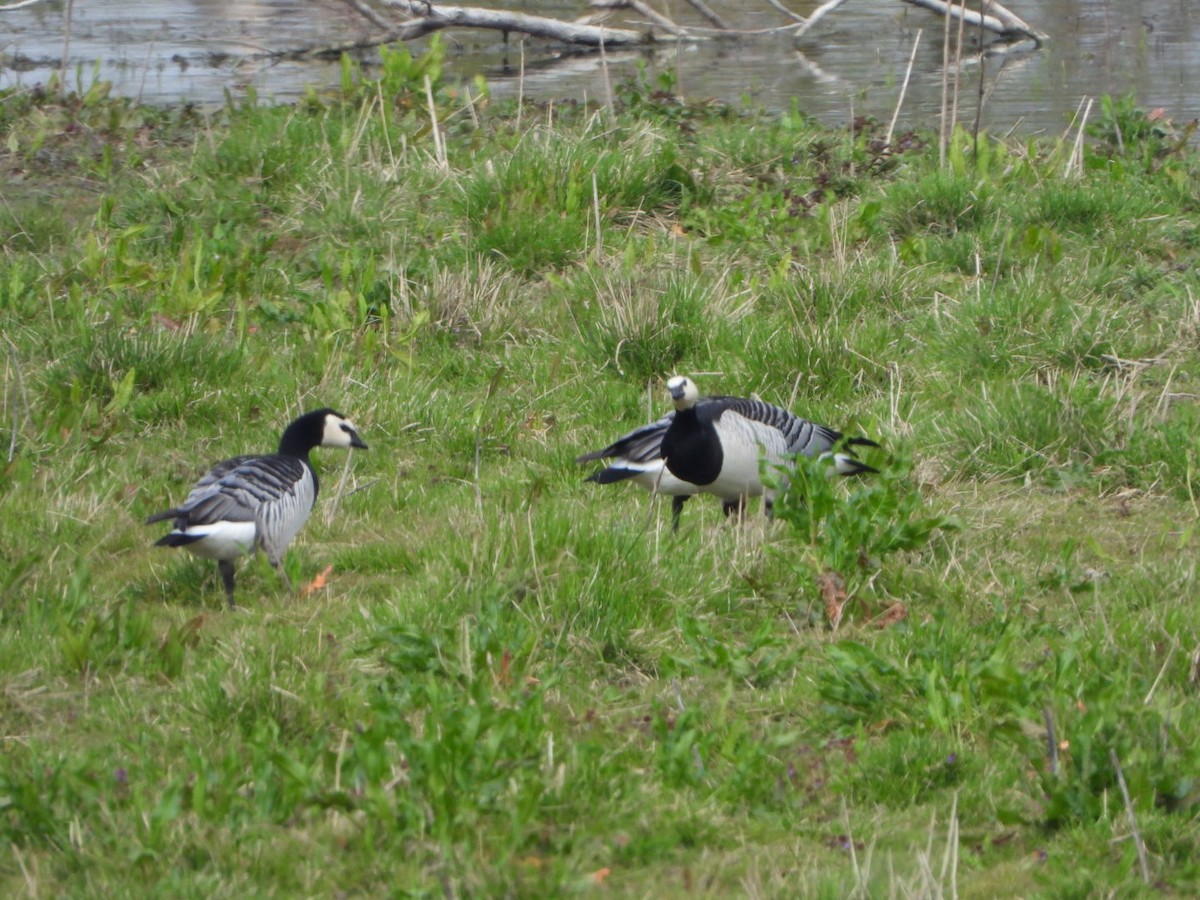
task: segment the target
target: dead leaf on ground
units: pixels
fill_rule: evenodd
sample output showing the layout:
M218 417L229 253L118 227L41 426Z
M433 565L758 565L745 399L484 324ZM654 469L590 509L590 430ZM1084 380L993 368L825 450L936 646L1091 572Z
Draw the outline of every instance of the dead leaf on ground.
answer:
M326 587L330 576L333 570L333 566L329 565L321 572L316 575L312 581L302 587L300 593L302 597L307 596Z
M844 579L840 574L832 570L827 570L816 578L827 616L832 628L836 630L841 621L848 596Z
M611 873L610 867L602 867L594 872L589 876L592 883L599 885L603 885Z
M908 612L904 604L900 602L896 602L883 611L873 622L876 627L883 628L889 627L907 618Z
M197 640L205 621L205 616L202 614L194 617L187 622L183 627L181 631L185 641L193 643Z

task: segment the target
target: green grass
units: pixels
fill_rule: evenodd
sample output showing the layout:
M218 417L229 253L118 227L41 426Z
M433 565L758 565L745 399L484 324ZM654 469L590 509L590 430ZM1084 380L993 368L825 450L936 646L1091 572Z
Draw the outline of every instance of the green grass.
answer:
M1200 885L1197 550L1200 246L1195 225L1200 157L1142 121L1128 100L1105 105L1124 142L1098 129L1079 176L1063 176L1070 147L957 136L944 171L926 142L880 157L869 135L822 130L804 119L675 104L633 82L616 108L466 106L467 94L436 86L443 164L429 122L423 75L439 81L437 55L388 54L378 84L347 75L344 93L283 108L248 104L213 115L140 109L95 91L65 99L22 91L0 97L0 168L0 241L0 599L0 890L7 896L428 896L845 896L1195 893ZM666 409L662 375L692 372L707 391L757 396L882 442L880 477L833 485L806 468L775 522L728 526L715 502L689 501L678 536L644 492L586 484L573 459ZM290 597L263 559L239 566L239 610L226 611L215 565L157 549L144 517L181 498L210 462L270 448L292 415L328 403L353 418L372 450L346 457L318 451L323 497L285 565L297 584L332 566L327 587ZM1145 887L1117 767L1129 794L1152 885Z

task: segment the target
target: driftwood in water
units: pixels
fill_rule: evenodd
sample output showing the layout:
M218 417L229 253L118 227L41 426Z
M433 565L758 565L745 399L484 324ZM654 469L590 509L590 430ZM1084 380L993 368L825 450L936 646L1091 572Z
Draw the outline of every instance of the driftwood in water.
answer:
M366 46L398 40L409 40L449 28L472 28L521 34L595 48L620 48L643 45L656 41L698 41L720 37L735 37L792 32L797 42L847 0L827 0L805 18L789 9L782 0L763 0L791 21L773 28L748 30L732 27L706 6L704 0L686 0L708 25L681 23L652 8L646 0L589 0L594 13L575 22L493 8L443 5L432 0L380 0L383 7L404 17L397 23L378 13L364 0L345 1L383 30L387 41L372 39L353 46ZM941 0L901 0L943 15L957 18L1009 41L1027 39L1040 45L1047 37L999 4L984 0L985 15L965 8L960 2ZM611 27L599 23L621 10L638 21L637 27Z
M982 13L965 8L962 3L946 2L942 0L904 0L904 2L955 18L961 18L969 25L983 28L1006 39L1029 39L1035 41L1039 46L1049 39L1046 34L1034 28L999 4L984 1Z
M742 39L771 34L791 34L799 48L814 27L849 0L827 0L805 18L788 9L784 0L763 0L791 21L775 27L749 30L732 27L706 6L704 0L685 0L707 24L681 23L652 8L648 0L589 0L592 14L573 21L485 7L443 5L433 0L344 0L377 31L359 40L343 44L298 48L267 54L272 57L336 56L340 53L420 38L438 31L454 28L480 29L532 36L569 45L615 50L646 46L657 42L674 43L715 39ZM993 33L1006 42L1032 40L1038 47L1047 37L992 0L984 0L985 15L964 8L960 0L901 0ZM616 27L601 23L622 11L637 24ZM876 4L880 0L859 0Z
M578 45L615 47L644 44L653 39L652 32L626 28L613 28L582 22L567 22L547 17L503 10L478 7L449 6L421 0L384 0L385 5L399 10L411 17L401 25L405 40L418 38L446 28L474 28L519 33Z

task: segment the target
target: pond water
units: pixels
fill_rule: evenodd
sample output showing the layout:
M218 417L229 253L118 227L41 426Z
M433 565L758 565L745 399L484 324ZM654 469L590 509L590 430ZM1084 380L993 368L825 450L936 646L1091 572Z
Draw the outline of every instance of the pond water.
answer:
M775 109L796 107L832 124L862 113L890 119L918 32L921 36L899 127L935 124L940 110L942 19L896 0L850 0L795 46L787 35L688 44L644 52L560 56L551 44L534 40L503 42L499 34L473 31L450 32L446 72L451 79L485 75L495 95L555 99L602 99L610 86L631 77L643 62L649 73L671 72L678 92L695 101L708 98ZM301 97L307 87L334 88L341 78L336 62L255 60L262 51L351 41L372 33L370 28L341 0L123 0L119 3L78 0L70 8L69 40L65 43L68 85L91 84L95 71L121 94L153 103L218 105L253 88L261 97L287 101ZM1084 97L1133 92L1143 108L1161 107L1179 124L1200 117L1200 3L1191 0L1010 0L1008 7L1051 37L1043 48L963 67L959 119L973 119L979 100L979 78L983 76L982 122L993 131L1062 133ZM66 0L48 0L0 15L0 88L44 83L62 64L68 7ZM743 29L766 28L786 22L765 0L708 0L711 7ZM583 0L494 0L493 6L572 18L587 12ZM685 0L656 2L681 22L694 15ZM783 0L803 15L818 5L812 0Z

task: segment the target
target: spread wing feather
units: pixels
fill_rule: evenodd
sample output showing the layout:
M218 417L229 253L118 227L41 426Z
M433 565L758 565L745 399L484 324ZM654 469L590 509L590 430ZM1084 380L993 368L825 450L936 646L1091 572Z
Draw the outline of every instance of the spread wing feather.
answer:
M605 448L582 455L575 460L579 463L616 457L639 463L648 463L661 458L661 447L662 439L675 416L672 412L655 421L633 430Z

